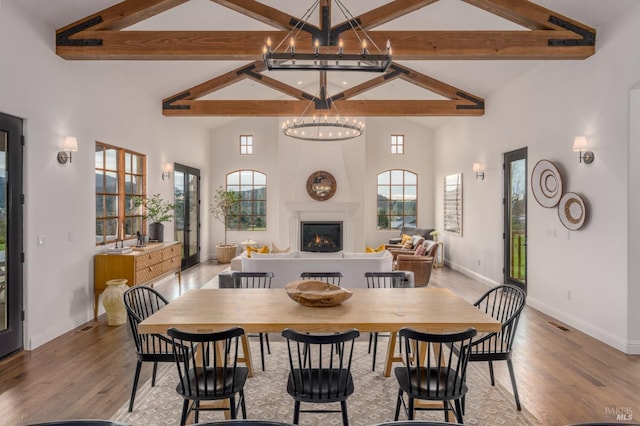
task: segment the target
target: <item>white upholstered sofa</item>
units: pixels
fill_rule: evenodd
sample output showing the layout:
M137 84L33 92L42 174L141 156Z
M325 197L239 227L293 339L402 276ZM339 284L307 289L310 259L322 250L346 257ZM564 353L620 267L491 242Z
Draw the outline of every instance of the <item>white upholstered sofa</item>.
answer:
M341 286L348 288L366 288L365 272L388 272L392 270L392 256L387 250L377 253L353 253L347 252L321 253L298 251L287 253L271 253L265 254L253 253L250 258L244 253L240 256L241 268L242 272L273 272L274 276L270 287L279 288L294 280L299 280L301 272L342 272Z

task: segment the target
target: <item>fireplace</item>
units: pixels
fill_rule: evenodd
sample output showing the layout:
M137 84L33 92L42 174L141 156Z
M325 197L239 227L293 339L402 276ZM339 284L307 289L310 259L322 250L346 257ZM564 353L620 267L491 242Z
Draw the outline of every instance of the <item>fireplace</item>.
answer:
M343 226L343 221L300 221L301 228L300 235L301 235L300 246L301 251L318 252L337 252L343 249L343 234L342 230Z

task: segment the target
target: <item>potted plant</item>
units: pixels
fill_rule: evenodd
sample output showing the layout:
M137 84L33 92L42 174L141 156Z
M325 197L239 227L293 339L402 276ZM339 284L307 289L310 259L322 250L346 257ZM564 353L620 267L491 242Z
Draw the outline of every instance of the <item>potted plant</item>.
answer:
M213 196L209 209L213 216L224 225L224 243L218 243L216 247L216 254L218 263L229 263L236 253L237 247L236 243L227 244L227 231L231 219L238 216L241 197L239 193L232 191L228 191L221 187L219 187Z
M141 205L144 206L143 217L145 220L152 221L149 225L149 241L155 240L159 242L163 242L164 226L163 222L171 222L175 205L166 201L161 198L160 194L155 194L150 198L139 197L135 199L135 206L137 207Z
M436 242L438 241L439 232L436 230L432 230L429 235L433 237L433 241Z

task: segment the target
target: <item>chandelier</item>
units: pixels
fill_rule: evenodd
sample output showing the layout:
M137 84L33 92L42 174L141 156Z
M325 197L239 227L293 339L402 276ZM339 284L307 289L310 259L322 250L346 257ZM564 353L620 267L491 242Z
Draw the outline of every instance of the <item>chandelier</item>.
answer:
M351 139L361 136L364 132L364 123L355 119L350 121L348 118L341 117L335 103L330 99L326 97L326 72L322 71L321 76L320 91L319 95L313 98L302 113L297 119L285 121L282 125L283 133L287 136L301 140L314 141L339 141ZM324 110L328 111L333 109L335 115L329 116L328 112L321 117L309 116L309 110L313 107L317 110Z
M270 37L263 48L263 58L268 70L312 70L320 72L320 90L318 95L313 97L303 112L297 119L285 121L282 126L283 133L287 136L298 139L312 141L340 141L360 137L364 132L364 124L360 121L341 117L335 103L326 93L327 81L327 71L347 71L384 72L392 62L390 41L388 39L383 53L360 24L360 19L355 19L340 0L315 0L311 6L299 20L292 20L292 29L274 49ZM353 53L345 53L341 33L352 30L361 45L361 51ZM303 32L311 34L312 52L296 52L296 36ZM332 1L340 10L347 23L335 27L331 27L331 7ZM320 25L316 27L306 21L318 10ZM310 109L323 112L319 117L311 116ZM379 52L374 55L368 51L369 44ZM285 48L281 49L288 39L289 43Z
M340 10L347 21L345 25L331 28L331 0L324 0L320 12L320 28L306 22L320 4L320 0L315 0L311 7L305 13L302 18L293 22L294 26L289 33L276 47L272 49L272 40L268 38L263 48L263 58L268 70L300 70L384 72L392 62L390 41L387 39L386 48L383 53L360 25L360 20L355 18L339 0L332 0ZM360 52L345 53L343 41L340 34L351 29L362 46ZM311 34L313 53L297 52L295 38L302 30ZM370 43L379 52L372 54L367 47ZM290 41L283 50L278 50L285 44L287 37ZM331 52L327 50L331 47L338 48ZM327 49L321 52L321 47Z

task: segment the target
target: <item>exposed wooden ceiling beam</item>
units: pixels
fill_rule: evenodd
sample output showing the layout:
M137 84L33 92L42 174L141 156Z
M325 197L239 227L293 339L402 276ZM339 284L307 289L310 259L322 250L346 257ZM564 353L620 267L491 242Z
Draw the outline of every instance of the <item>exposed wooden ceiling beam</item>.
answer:
M366 30L379 26L401 17L438 1L439 0L395 0L394 2L388 3L355 17L360 20L360 26ZM338 24L340 27L346 23Z
M317 97L263 75L264 67L260 62L254 62L165 99L163 103L163 113L168 116L219 115L240 115L279 116L308 114L336 115L336 109L341 114L386 116L409 115L415 116L454 115L482 115L484 111L484 100L476 96L403 66L393 63L385 74L371 79L343 92L330 96L326 93L327 83L327 71L320 72L319 82L322 100L327 98L337 106L334 110L318 109L313 102ZM238 81L245 76L292 97L298 101L276 101L266 100L244 101L222 100L199 100L204 96ZM389 82L399 77L419 87L447 98L443 100L383 100L350 100L350 98ZM359 107L363 108L362 112L356 112ZM245 113L241 108L248 108Z
M210 0L249 17L278 29L288 31L294 27L290 24L300 18L291 15L253 0Z
M74 22L58 30L57 33L67 31L78 27L87 22L99 17L101 21L91 26L92 30L120 30L137 23L177 6L190 0L125 0L113 6Z
M265 116L273 117L282 116L299 116L304 114L309 116L323 114L327 110L315 110L315 108L309 108L309 101L288 100L198 100L196 101L175 101L173 109L163 109L163 115L168 116ZM352 100L348 101L335 101L336 107L342 116L482 116L485 109L470 108L475 104L465 100Z
M367 32L378 46L385 46L387 40L392 40L394 61L423 60L520 59L583 59L595 54L595 45L550 45L550 40L580 40L580 36L571 31L537 31L373 31ZM261 56L261 49L268 36L277 41L286 36L287 32L265 31L83 31L83 38L101 40L101 45L77 46L58 45L55 52L64 59L90 60L130 59L143 60L258 60ZM301 34L297 39L297 53L312 53L311 35ZM344 51L358 51L361 43L350 34L344 33Z
M553 16L561 20L584 30L595 34L595 30L579 22L536 4L528 0L462 0L467 3L520 25L531 30L553 30L562 29L563 27L549 21L549 17Z

